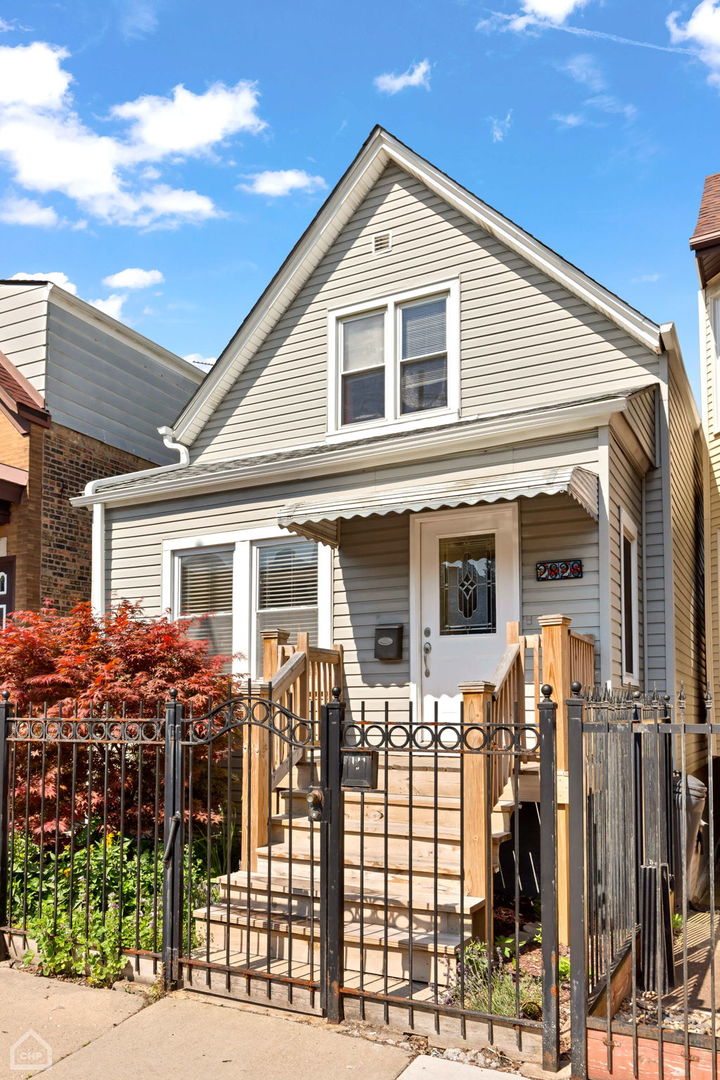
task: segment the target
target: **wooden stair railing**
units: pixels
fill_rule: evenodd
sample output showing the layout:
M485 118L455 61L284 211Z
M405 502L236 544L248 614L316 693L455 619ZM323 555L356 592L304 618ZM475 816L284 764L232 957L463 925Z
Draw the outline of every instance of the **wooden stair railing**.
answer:
M276 702L291 713L307 720L309 725L318 722L320 707L332 701L332 687L343 687L343 650L340 644L328 650L309 646L307 633L297 633L297 645L289 645L289 632L280 630L263 631L263 682L252 684L253 694ZM291 746L280 737L272 738L267 727L246 725L243 752L242 834L244 849L241 856L241 867L257 868L257 850L269 842L270 797L304 755L304 748ZM282 719L281 713L274 718L274 724L281 729Z

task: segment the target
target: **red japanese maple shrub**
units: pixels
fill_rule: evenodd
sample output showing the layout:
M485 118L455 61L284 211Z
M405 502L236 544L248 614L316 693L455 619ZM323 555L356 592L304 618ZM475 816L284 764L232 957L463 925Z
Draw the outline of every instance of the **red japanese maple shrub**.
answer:
M39 612L19 611L10 616L0 635L0 690L8 690L15 717L37 717L47 710L48 717L147 718L159 716L172 690L177 690L180 701L197 715L232 695L233 679L222 670L227 658L209 656L207 642L189 638L186 625L166 618L144 619L140 605L124 601L103 617L94 616L89 603L79 603L66 615L60 615L49 602ZM18 742L14 776L13 819L15 830L27 828L41 842L56 843L88 821L132 836L151 829L156 817L162 819L162 798L156 811L157 785L162 785L162 763L153 746L122 749L120 743L83 743L86 727L81 724L79 741L72 752L50 733L47 742Z
M232 678L221 670L228 658L209 656L207 642L189 637L186 624L165 618L145 619L140 605L124 601L104 616L95 616L89 603L79 603L66 615L60 615L49 601L39 612L19 611L12 614L0 634L0 690L8 690L17 715L23 715L29 707L48 705L51 715L100 715L106 710L112 715L154 715L159 703L163 703L175 688L183 701L198 710L231 694Z

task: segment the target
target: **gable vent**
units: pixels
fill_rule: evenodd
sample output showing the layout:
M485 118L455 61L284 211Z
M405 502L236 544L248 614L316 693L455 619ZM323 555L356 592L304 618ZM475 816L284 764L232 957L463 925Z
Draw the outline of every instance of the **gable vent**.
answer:
M390 250L392 245L391 234L390 232L382 232L374 235L372 241L372 249L373 253L379 253Z

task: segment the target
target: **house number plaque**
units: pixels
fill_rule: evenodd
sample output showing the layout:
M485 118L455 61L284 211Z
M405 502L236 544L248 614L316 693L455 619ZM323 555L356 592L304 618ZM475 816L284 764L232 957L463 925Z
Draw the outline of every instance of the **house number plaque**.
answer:
M537 582L575 579L581 579L583 575L583 563L581 559L574 558L563 560L550 560L536 563L536 578Z

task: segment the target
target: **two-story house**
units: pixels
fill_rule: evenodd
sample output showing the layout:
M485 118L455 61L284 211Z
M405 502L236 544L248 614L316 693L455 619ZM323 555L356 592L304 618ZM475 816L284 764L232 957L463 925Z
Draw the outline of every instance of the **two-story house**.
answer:
M51 282L7 280L0 282L0 611L36 609L48 598L64 610L76 601L90 599L92 529L87 514L71 506L68 500L97 478L166 464L176 456L159 438L157 427L171 422L202 380L202 373L179 357Z

